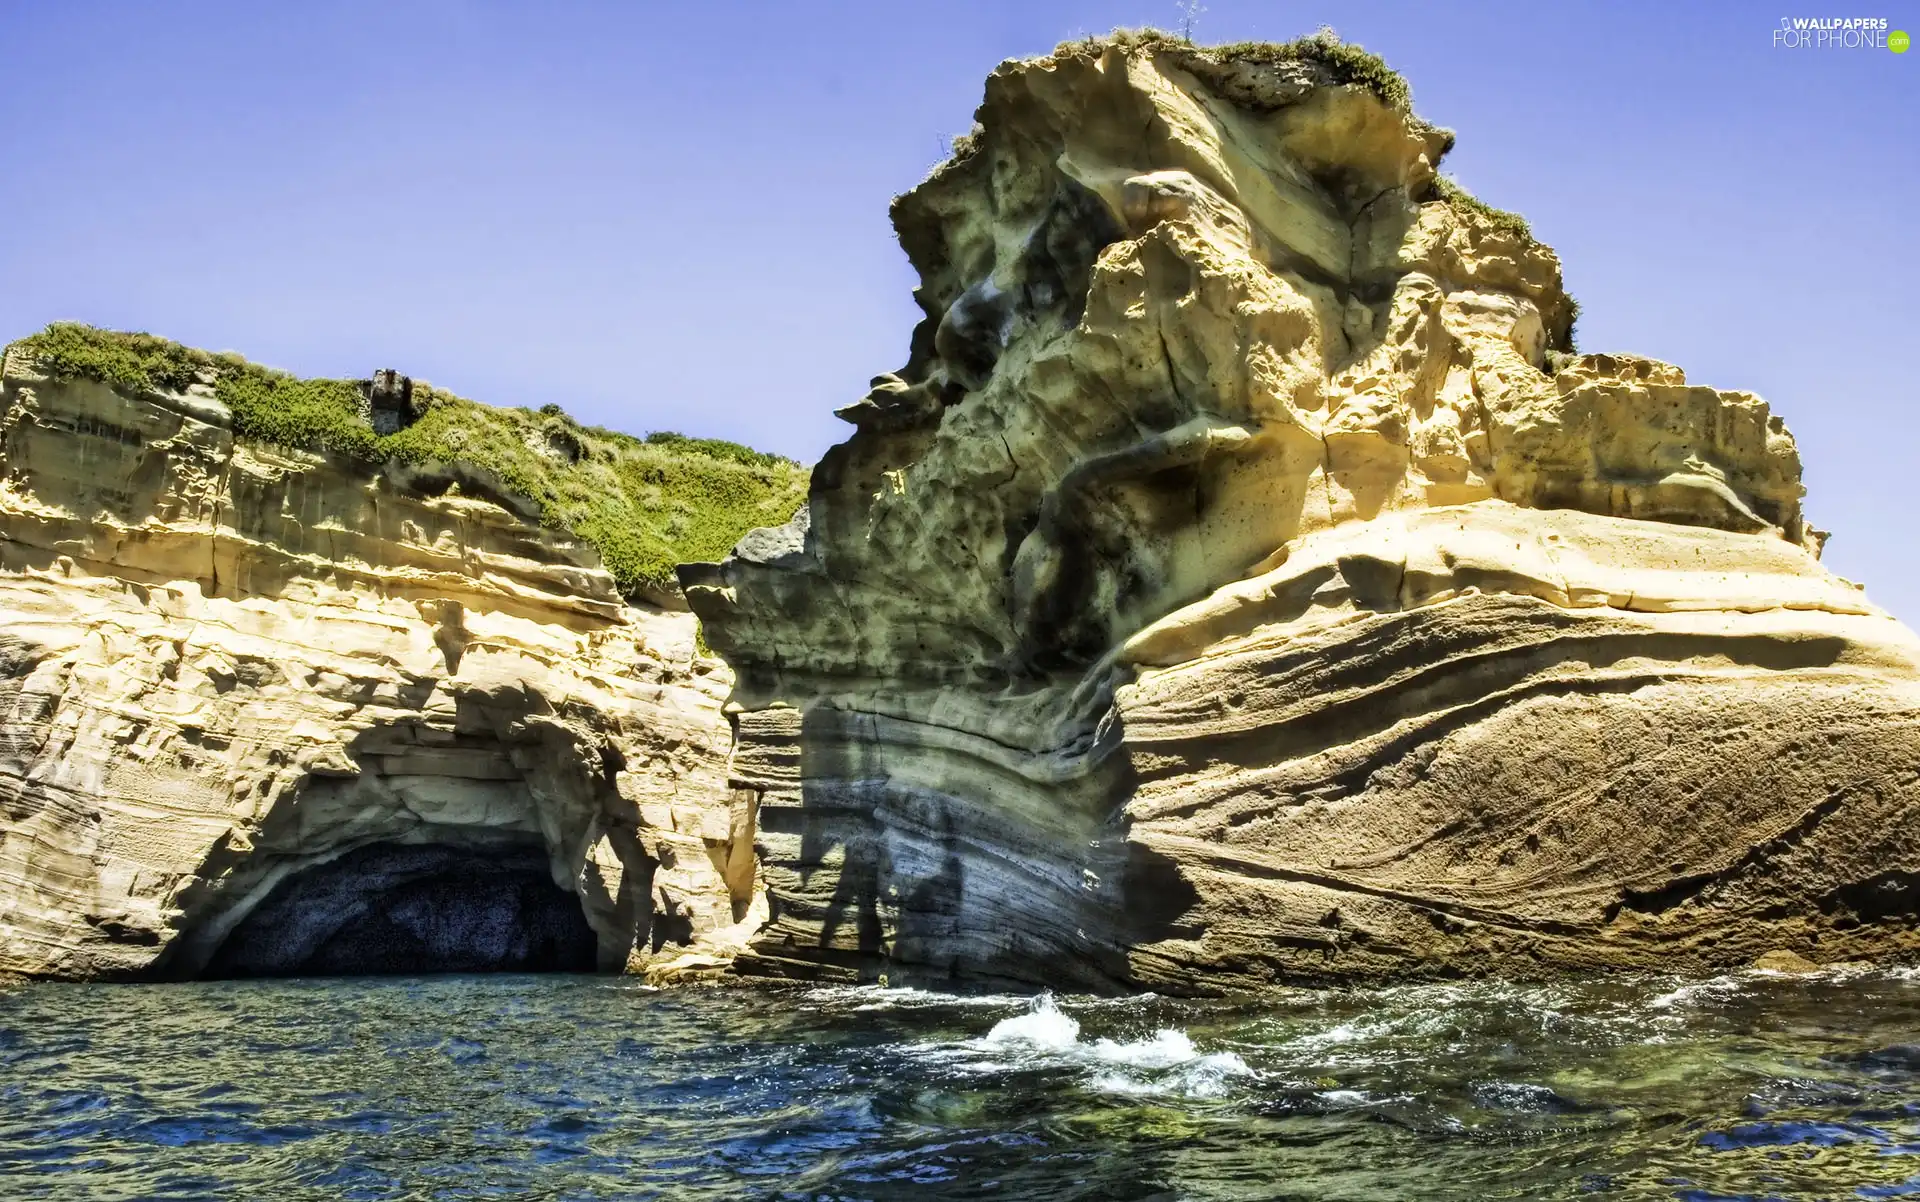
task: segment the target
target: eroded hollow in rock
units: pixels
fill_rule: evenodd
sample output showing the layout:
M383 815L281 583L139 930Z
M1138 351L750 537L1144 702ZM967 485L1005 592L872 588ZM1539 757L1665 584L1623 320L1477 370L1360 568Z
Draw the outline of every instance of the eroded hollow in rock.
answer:
M592 972L596 966L596 938L575 896L553 884L545 849L532 842L478 848L377 842L288 876L226 936L200 975L211 978L485 972Z

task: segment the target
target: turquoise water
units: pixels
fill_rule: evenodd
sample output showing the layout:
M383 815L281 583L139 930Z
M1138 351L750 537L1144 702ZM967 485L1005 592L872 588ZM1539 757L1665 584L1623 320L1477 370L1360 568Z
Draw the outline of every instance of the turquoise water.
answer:
M1831 973L1808 979L1749 974L1700 982L1646 979L1538 987L1471 984L1292 993L1248 1003L947 996L876 988L654 991L625 979L553 976L223 982L146 986L23 985L0 989L0 1196L9 1199L882 1199L1885 1198L1920 1193L1920 975Z

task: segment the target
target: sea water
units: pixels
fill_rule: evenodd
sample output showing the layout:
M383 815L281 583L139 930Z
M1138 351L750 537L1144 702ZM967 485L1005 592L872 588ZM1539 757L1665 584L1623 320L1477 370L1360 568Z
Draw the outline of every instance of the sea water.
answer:
M0 1199L1102 1199L1885 1198L1920 1193L1920 978L1898 971L1830 971L1810 978L1746 973L1706 980L1627 978L1544 985L1467 983L1291 992L1236 1002L933 993L872 987L652 990L629 979L547 975L0 987Z

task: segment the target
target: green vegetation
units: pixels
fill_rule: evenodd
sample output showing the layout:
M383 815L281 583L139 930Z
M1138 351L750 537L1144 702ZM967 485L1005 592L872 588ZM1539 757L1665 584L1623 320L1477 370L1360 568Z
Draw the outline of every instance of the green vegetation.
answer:
M1528 222L1520 214L1494 207L1476 197L1446 175L1435 175L1429 200L1445 201L1459 216L1474 218L1496 230L1507 232L1536 247L1543 246L1532 233ZM1558 313L1547 313L1550 345L1561 352L1571 352L1575 346L1575 330L1580 308L1578 300L1570 294L1565 294L1565 304Z
M659 431L648 434L644 439L645 443L685 453L705 456L758 468L769 469L798 466L792 461L780 456L753 450L742 445L719 439L692 437L669 431Z
M201 382L231 408L236 437L258 443L345 455L373 462L440 463L474 468L533 505L548 525L567 530L593 544L626 596L677 588L673 568L677 563L720 559L747 529L786 521L805 497L807 473L798 463L725 441L658 431L643 439L577 423L553 403L537 411L489 407L416 382L411 393L415 422L391 435L377 435L362 414L362 387L357 381L299 378L226 354L210 354L147 334L103 330L76 323L56 323L12 346L54 375L95 379L132 393L178 392Z
M1325 69L1333 83L1365 88L1397 111L1411 113L1411 91L1407 81L1381 58L1356 43L1343 42L1330 27L1285 43L1248 41L1214 46L1198 46L1182 35L1149 27L1138 29L1116 29L1105 37L1061 44L1054 53L1056 58L1096 53L1110 45L1133 50L1171 49L1217 66L1244 62L1263 66L1305 61Z
M200 371L244 362L234 356L218 356L148 334L107 331L77 323L61 322L16 343L11 346L34 358L43 369L54 375L86 377L134 391L182 391L194 383Z
M1313 62L1326 69L1336 84L1351 85L1370 91L1389 106L1401 112L1412 112L1411 89L1404 77L1387 65L1385 60L1356 43L1344 43L1331 28L1324 27L1315 33L1285 43L1241 42L1207 48L1206 53L1223 62L1247 62L1270 65L1291 61Z
M1433 187L1436 198L1444 201L1457 212L1476 216L1495 229L1511 233L1528 242L1535 241L1526 218L1516 213L1496 208L1477 198L1448 176L1436 175Z

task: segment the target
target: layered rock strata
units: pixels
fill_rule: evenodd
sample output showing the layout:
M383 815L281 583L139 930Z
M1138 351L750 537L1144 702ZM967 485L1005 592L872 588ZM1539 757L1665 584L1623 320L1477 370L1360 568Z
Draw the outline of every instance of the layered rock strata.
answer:
M1902 954L1920 945L1920 641L1819 564L1793 437L1759 397L1689 384L1679 369L1642 358L1569 354L1570 305L1553 252L1435 180L1450 137L1308 58L1265 62L1151 41L1079 47L997 69L963 148L892 209L925 312L907 364L842 413L858 430L823 459L795 523L748 536L725 563L681 570L690 601L737 674L732 784L753 794L770 920L735 967L744 972L838 979L1003 979L1099 989L1225 990L1295 980L1638 967L1709 970L1786 949L1818 962Z
M89 381L51 378L14 353L0 392L0 971L90 979L287 971L460 967L625 967L663 977L711 972L754 925L750 798L725 785L727 668L697 648L693 616L625 604L590 549L542 525L457 467L407 469L235 441L228 411L205 389L135 396Z

